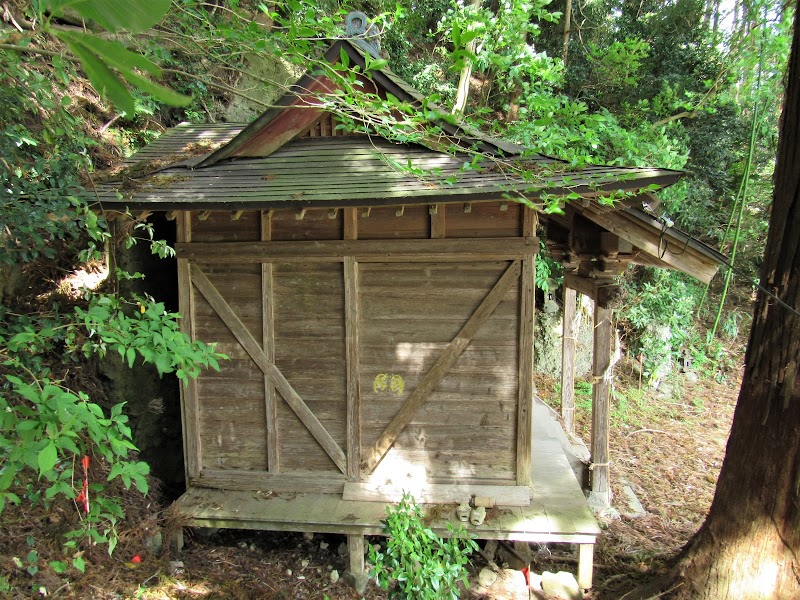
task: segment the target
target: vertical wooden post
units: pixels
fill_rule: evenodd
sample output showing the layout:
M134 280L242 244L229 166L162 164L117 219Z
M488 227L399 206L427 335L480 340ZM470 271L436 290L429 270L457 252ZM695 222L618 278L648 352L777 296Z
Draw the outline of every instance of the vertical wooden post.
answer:
M609 415L611 376L611 345L613 334L612 309L601 307L601 303L595 300L594 317L593 372L591 464L591 486L592 494L606 505L610 504L609 467Z
M519 341L518 397L516 459L516 485L527 486L531 485L532 420L534 387L533 382L533 335L535 276L535 263L536 253L524 257L521 266L520 304ZM539 217L533 210L522 207L522 237L530 239L534 238Z
M446 205L442 204L435 205L435 208L429 209L431 230L431 239L441 239L445 238L446 230L446 222L445 217Z
M561 370L561 414L567 434L574 434L574 389L575 371L576 337L575 317L576 311L576 290L564 284L563 311L562 357Z
M347 386L347 476L349 481L360 481L361 449L361 420L359 379L360 375L359 340L359 325L358 266L354 256L345 256L344 263L345 317Z
M347 375L346 379L347 423L347 477L349 481L359 481L361 477L361 415L359 378L360 374L359 339L359 278L358 265L354 256L345 256L344 261L345 343ZM358 211L354 208L346 208L344 212L344 239L357 240ZM363 569L363 536L353 536L361 539L362 571Z
M578 575L577 580L580 588L587 590L592 587L593 564L594 544L579 544Z
M272 263L261 263L261 277L262 287L261 291L262 305L262 348L269 361L275 363L274 318L273 267ZM276 389L271 379L264 375L267 440L267 452L268 470L272 473L280 473L280 466L277 397ZM261 211L261 241L271 241L272 210Z
M344 240L353 240L357 239L358 221L358 209L354 208L344 208Z
M347 534L348 545L350 582L356 588L356 592L363 595L369 580L368 575L365 570L365 562L364 558L365 550L364 536L359 534Z
M199 477L202 468L198 398L197 389L197 379L189 378L186 383L180 386L181 411L185 465L185 472L187 487L191 478ZM194 305L189 260L178 258L179 311L181 315L180 328L191 340L195 340L194 325ZM176 241L186 243L191 242L191 212L183 211L178 214L177 223Z

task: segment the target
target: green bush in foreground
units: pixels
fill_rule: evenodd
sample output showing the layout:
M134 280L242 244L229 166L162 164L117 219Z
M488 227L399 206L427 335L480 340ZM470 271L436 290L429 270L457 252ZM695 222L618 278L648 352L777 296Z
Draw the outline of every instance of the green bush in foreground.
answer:
M384 591L391 588L390 596L394 598L419 599L454 599L460 596L459 581L468 587L467 566L470 554L478 549L477 544L468 537L462 526L455 530L449 523L450 538L442 539L422 523L422 512L412 496L406 493L397 507L387 506L386 530L388 535L385 553L374 546L370 547L369 557L373 567L370 574Z

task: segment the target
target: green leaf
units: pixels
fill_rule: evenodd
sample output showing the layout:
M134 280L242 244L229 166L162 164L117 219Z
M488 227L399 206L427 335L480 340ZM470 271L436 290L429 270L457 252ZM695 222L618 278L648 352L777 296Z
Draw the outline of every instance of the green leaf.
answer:
M155 77L162 77L162 69L141 54L128 50L119 42L103 39L94 35L70 31L58 31L58 37L72 44L80 44L99 57L107 64L116 68L129 70L133 68L139 69Z
M54 14L62 14L62 9L67 7L73 9L86 19L94 20L108 30L112 32L122 29L134 33L145 31L161 21L169 8L171 4L170 0L148 0L144 1L116 0L50 0L51 9Z
M124 78L131 84L152 96L156 100L172 106L186 106L192 102L192 97L177 92L154 82L128 69L120 68L119 69Z
M38 464L40 476L52 470L54 467L58 459L58 455L57 448L52 440L47 443L47 444L38 454Z
M126 356L129 368L132 368L134 364L136 355L135 350L132 348L128 348L126 352Z
M76 568L79 572L84 573L86 565L85 560L81 556L77 556L79 557L74 558L72 562L73 567Z
M14 480L16 474L16 470L11 467L13 466L7 464L0 473L0 492L4 491L10 487Z
M55 561L55 560L48 563L51 568L58 574L62 574L66 572L68 568L67 562L59 561Z
M135 104L134 99L121 81L99 57L80 43L72 43L67 39L63 39L70 49L80 61L92 85L99 94L109 100L119 110L131 115L135 114ZM61 32L55 32L57 37L61 37Z

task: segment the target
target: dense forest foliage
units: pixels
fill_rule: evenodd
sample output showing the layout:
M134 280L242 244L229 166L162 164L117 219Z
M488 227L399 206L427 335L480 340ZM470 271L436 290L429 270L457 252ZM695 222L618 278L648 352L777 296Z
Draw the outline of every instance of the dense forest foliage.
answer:
M320 64L321 53L342 31L343 14L355 8L372 16L390 67L442 108L458 106L464 117L486 131L579 166L598 163L683 169L685 180L659 194L660 205L651 207L667 226L677 226L729 256L730 264L707 290L678 273L639 268L625 275L630 300L618 315L627 352L642 356L646 376L657 379L669 364L687 353L707 376L720 376L745 342L751 300L766 235L784 70L789 48L792 10L776 0L640 0L504 0L460 2L454 0L337 2L214 0L158 0L137 12L122 2L7 1L0 25L0 167L5 196L0 209L0 458L0 515L6 504L75 502L85 515L65 537L68 549L89 540L115 545L115 525L123 510L106 485L135 485L145 493L148 466L136 459L123 405L101 406L78 375L110 351L132 365L141 360L184 380L221 359L210 347L187 340L160 298L119 293L120 283L140 275L117 270L98 290L71 289L62 278L80 265L99 265L105 244L151 244L153 252L166 257L171 251L144 222L113 240L107 224L90 209L92 183L107 168L180 121L217 121L234 100L263 111L302 70ZM349 93L329 101L361 123L404 141L412 135L391 110ZM76 485L86 473L81 458L92 455L107 460L107 484ZM558 284L558 265L544 257L537 282L544 288ZM79 553L53 569L85 568Z

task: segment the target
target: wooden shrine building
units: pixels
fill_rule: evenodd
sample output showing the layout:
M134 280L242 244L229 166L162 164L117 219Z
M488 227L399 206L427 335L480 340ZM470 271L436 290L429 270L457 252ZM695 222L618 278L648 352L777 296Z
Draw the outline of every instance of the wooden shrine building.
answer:
M192 338L214 343L231 358L181 390L187 491L177 503L190 525L341 533L349 535L352 571L363 571L365 534L381 534L386 505L408 490L422 503L458 504L469 501L491 507L484 523L468 529L479 538L579 544L581 586L591 587L591 553L598 530L565 460L536 450L532 375L535 259L540 247L537 231L546 231L546 245L569 269L567 284L598 299L599 317L608 321L598 343L607 344L614 279L631 262L680 269L707 281L715 272L715 255L674 229L666 229L638 208L652 188L670 185L682 174L664 169L593 167L577 171L556 160L441 120L442 135L465 150L447 154L434 143L397 143L366 132L343 135L323 96L336 86L325 74L306 74L279 103L251 124L180 124L125 163L117 181L98 188L99 206L109 219L128 210L138 219L160 210L176 223L179 290L183 330ZM422 98L386 68L366 71L364 54L351 41L337 41L326 55L332 64L346 54L367 92L419 105ZM560 215L543 215L512 199L525 198L536 206L543 194L573 196ZM595 485L608 485L607 437L595 450ZM539 174L532 181L504 165L517 163ZM431 525L440 533L454 516L447 512ZM596 373L601 373L609 351L596 351ZM603 397L600 389L597 429L603 429ZM603 201L605 194L627 192L615 204ZM481 152L478 164L467 149Z

